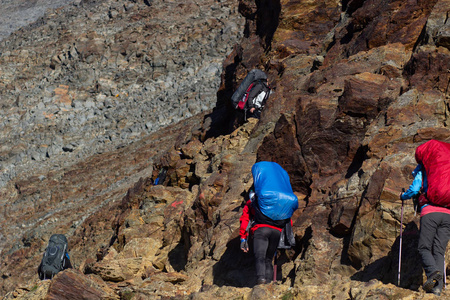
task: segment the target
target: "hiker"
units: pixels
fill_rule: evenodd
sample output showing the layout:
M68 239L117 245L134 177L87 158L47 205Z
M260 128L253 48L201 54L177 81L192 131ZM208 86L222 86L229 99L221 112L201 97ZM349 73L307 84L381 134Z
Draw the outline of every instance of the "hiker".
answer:
M247 103L247 113L246 118L254 118L258 119L261 117L261 113L263 109L270 94L270 89L268 79L264 79L266 80L261 80L256 82L253 88L250 90Z
M253 251L255 258L255 263L257 284L264 284L271 281L273 277L274 271L272 262L276 253L280 240L281 233L286 224L291 225L291 219L292 214L298 207L298 200L292 191L287 173L282 167L273 162L258 162L252 168L252 173L254 180L254 191L250 190L249 195L240 218L240 239L241 237L240 249L244 252L249 252L249 234L253 239Z
M450 238L450 209L445 207L450 199L446 196L439 196L449 187L443 182L448 179L441 175L441 172L445 172L450 170L450 144L445 143L434 140L428 142L419 146L416 150L416 159L418 164L412 173L415 178L409 188L406 192L400 194L400 199L403 200L414 198L418 199L418 204L420 211L420 231L418 249L427 278L426 282L423 285L423 289L427 292L439 295L444 287L445 261L445 255L447 244Z
M52 279L57 273L61 271L72 267L69 256L68 251L68 245L67 238L62 234L54 234L50 237L48 245L44 253L40 264L38 268L38 275L41 280Z
M249 72L231 98L233 108L239 111L243 111L245 121L249 118L255 118L260 119L262 111L271 92L268 81L267 75L262 71L258 69L254 69Z

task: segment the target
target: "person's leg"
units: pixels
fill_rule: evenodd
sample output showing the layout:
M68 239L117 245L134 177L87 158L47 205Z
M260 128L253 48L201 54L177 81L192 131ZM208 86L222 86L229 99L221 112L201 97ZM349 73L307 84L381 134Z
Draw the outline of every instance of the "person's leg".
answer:
M450 214L438 213L440 218L440 224L437 230L434 241L433 246L433 256L437 267L441 274L445 274L445 254L447 246L450 236ZM434 290L440 292L443 288L444 282L443 278L436 283Z
M256 274L258 283L262 283L265 279L266 270L266 266L265 262L267 250L269 245L270 228L262 227L257 229L254 233L253 238L253 246L254 250L255 262Z
M439 285L443 278L443 274L436 261L434 253L435 239L437 236L437 232L442 220L442 213L431 213L421 217L421 224L418 249L420 255L421 255L423 267L425 271L427 278L426 282L423 285L423 289L427 292L434 292L433 289L438 285ZM436 249L438 252L440 251Z
M265 278L267 282L269 282L273 280L274 267L273 266L273 259L278 246L281 232L278 230L270 228L271 230L269 237L269 243L266 255L265 264L266 267L265 272Z
M436 264L433 254L433 245L438 226L437 213L431 213L424 216L420 218L420 232L418 246L418 251L421 257L422 261L423 267L428 278L433 272L434 272L439 270Z

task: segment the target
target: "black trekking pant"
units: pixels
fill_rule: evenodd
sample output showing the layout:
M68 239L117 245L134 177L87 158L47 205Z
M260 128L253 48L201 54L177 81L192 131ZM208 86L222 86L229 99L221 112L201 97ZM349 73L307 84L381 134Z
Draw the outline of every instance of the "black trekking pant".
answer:
M248 110L246 113L246 119L253 118L260 119L261 117L261 110L257 109L254 109L256 110L252 113Z
M420 233L418 247L418 251L421 256L422 262L427 278L435 271L440 271L442 275L444 275L445 259L445 253L448 242L450 238L450 214L435 212L434 213L430 213L423 216L420 221ZM443 285L443 279L436 286L442 289Z
M277 249L281 233L279 230L273 228L267 227L260 227L254 232L253 239L253 244L255 259L257 280L264 279L268 282L273 279L273 266L272 262Z

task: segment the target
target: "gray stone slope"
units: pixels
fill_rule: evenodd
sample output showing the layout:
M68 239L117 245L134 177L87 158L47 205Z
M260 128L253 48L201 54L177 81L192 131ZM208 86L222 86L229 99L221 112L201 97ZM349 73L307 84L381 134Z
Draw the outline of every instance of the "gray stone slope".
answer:
M237 0L219 1L206 0L202 1L110 1L79 1L55 10L50 10L33 24L21 28L0 43L0 166L2 170L0 177L0 188L20 173L70 164L88 156L128 144L155 130L214 107L222 69L222 62L242 36L244 20L237 10ZM28 4L29 9L40 7L40 1L34 5ZM12 2L6 2L6 7L11 8ZM63 4L55 2L50 5Z

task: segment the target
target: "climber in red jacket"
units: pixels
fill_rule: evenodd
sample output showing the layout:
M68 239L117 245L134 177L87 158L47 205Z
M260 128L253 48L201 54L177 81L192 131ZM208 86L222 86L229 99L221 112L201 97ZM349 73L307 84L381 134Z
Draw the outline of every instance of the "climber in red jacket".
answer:
M400 195L401 200L405 200L410 198L419 197L419 205L421 210L420 231L418 249L427 278L423 286L424 291L440 295L444 284L443 279L445 272L445 254L447 245L450 238L450 210L445 202L449 200L445 194L449 187L445 183L449 176L444 176L450 169L450 144L432 140L416 148L416 160L419 163L413 172L414 179L408 190Z
M273 266L272 262L278 246L283 225L281 228L273 225L265 224L271 222L255 222L255 216L256 212L255 208L252 204L252 197L254 197L254 193L250 192L250 197L243 209L243 212L240 218L240 234L241 242L240 247L242 251L247 252L249 251L248 242L249 234L253 235L253 250L255 258L255 263L257 279L257 284L264 284L272 280L273 272Z
M291 187L288 173L277 162L259 161L252 166L252 174L254 183L249 193L249 199L244 207L240 222L241 251L249 252L248 241L249 231L253 238L253 250L255 257L256 272L258 284L263 284L276 277L272 262L274 258L277 248L287 249L295 245L295 237L292 231L292 223L291 218L293 214L298 208L298 199ZM280 238L283 231L283 239Z

